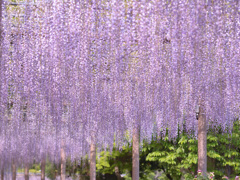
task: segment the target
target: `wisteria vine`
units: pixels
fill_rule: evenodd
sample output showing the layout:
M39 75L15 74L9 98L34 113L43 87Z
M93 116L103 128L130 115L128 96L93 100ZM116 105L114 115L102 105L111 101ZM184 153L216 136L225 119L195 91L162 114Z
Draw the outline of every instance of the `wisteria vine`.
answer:
M231 130L233 120L239 116L240 104L240 2L236 0L217 1L205 0L194 1L184 0L140 0L70 0L66 1L58 0L52 0L20 1L16 3L5 0L3 6L2 26L3 30L1 43L2 53L1 65L0 114L0 161L1 166L11 163L12 157L19 162L39 160L47 154L52 161L59 161L61 141L65 141L66 153L73 160L78 159L89 152L89 144L93 135L99 148L112 148L115 141L118 148L125 144L126 136L131 139L134 126L140 127L140 138L150 141L153 136L165 136L167 131L170 138L175 138L179 130L197 134L197 126L195 108L201 103L204 107L209 126L216 128L221 127L223 131Z

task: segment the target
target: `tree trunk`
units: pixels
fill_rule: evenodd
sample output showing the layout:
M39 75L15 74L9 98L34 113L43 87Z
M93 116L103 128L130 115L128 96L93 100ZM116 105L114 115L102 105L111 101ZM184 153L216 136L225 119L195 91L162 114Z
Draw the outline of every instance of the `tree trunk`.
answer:
M0 0L0 72L2 72L1 68L2 56L2 0ZM1 180L4 180L4 169L2 164L1 173ZM1 90L1 83L2 85L1 80L2 78L0 76L0 92ZM0 101L1 99L1 92L0 94Z
M41 164L41 180L45 180L45 166L46 162L45 155L42 159Z
M1 180L4 180L4 168L2 166L1 173Z
M118 166L116 166L115 169L115 175L117 176L117 180L121 180L121 177Z
M14 161L12 161L12 180L16 180L16 169L17 171L16 165Z
M2 8L3 0L0 0L0 75L1 75L2 69L1 65L2 63L2 40L3 42L2 33L2 28L3 30L2 25ZM2 87L2 83L1 80L2 82L2 77L0 76L0 92ZM1 92L0 94L0 102L1 100ZM1 106L1 102L0 104Z
M96 180L96 148L95 141L92 140L91 142L90 151L90 180Z
M63 140L62 139L61 152L61 180L65 180L66 176L66 161L65 148L65 144Z
M132 144L133 142L132 151L132 180L139 180L139 128L135 128L133 131L133 140Z
M206 116L204 110L204 109L201 104L199 108L198 128L198 170L201 170L204 175L206 175L207 169L207 127Z
M25 180L29 180L29 164L27 162L25 165L24 172Z
M0 44L1 42L0 47L1 47L0 50L0 57L1 59L0 60L2 60L2 46L1 48L2 42L2 8L3 0L0 0ZM1 66L1 62L0 64Z
M0 63L2 59L2 46L1 48L2 44L2 28L3 30L2 26L3 28L2 23L2 8L3 0L0 0L0 44L1 42L0 47L1 47L0 50ZM0 64L1 66L1 62Z

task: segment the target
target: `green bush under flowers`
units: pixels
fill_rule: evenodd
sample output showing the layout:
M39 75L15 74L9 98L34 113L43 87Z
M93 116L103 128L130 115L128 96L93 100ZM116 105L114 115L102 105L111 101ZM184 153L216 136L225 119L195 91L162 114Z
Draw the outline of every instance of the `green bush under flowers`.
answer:
M57 168L55 164L51 163L48 161L47 160L46 166L45 173L46 171L46 176L51 180L55 180L56 178L57 172Z
M197 174L197 163L198 159L197 152L197 139L190 135L183 133L179 134L178 138L174 140L169 140L168 137L153 139L150 144L147 142L142 144L140 155L140 179L147 180L149 176L156 176L156 171L160 172L158 179L168 179L173 180L186 179L190 180L195 178L194 174ZM208 172L215 172L212 178L209 173L209 177L205 177L197 176L198 180L202 178L223 179L228 176L230 178L235 180L235 176L239 176L240 170L240 125L239 121L236 121L233 127L232 134L226 133L222 133L220 127L217 132L209 129L207 139ZM131 166L123 166L124 164L131 165L131 148L126 148L122 151L114 150L113 153L101 153L105 157L98 160L98 174L105 173L114 174L114 168L117 164L121 173L123 174L127 171L131 173Z
M240 122L236 121L234 124L232 133L222 133L220 127L217 132L209 129L207 139L207 149L208 163L207 176L202 176L202 174L197 171L197 164L198 160L197 151L197 139L190 135L183 133L179 133L178 139L170 140L167 137L161 138L161 137L154 139L150 142L142 142L140 153L140 180L149 180L152 178L160 180L177 180L182 179L191 180L195 179L200 180L222 180L226 179L233 180L239 180L240 170ZM132 148L128 143L127 145L120 150L114 147L112 152L106 151L101 151L97 160L96 169L97 167L97 179L100 180L105 178L112 179L116 179L115 169L118 168L122 180L125 179L131 180L131 175L132 167L131 163L132 159ZM89 167L88 160L84 158L81 162L76 162L73 164L67 162L67 174L81 174L85 179L89 179ZM47 162L46 169L46 175L51 179L55 179L57 166Z
M197 163L198 159L197 154L197 139L186 134L182 133L175 141L169 141L168 137L157 139L153 141L149 144L144 145L142 151L142 155L146 160L145 165L147 162L156 163L149 166L152 170L161 169L167 177L167 179L178 179L182 178L187 179L193 179L195 174L197 174ZM214 172L214 178L218 179L222 179L225 175L234 180L236 176L239 176L240 170L240 124L238 120L234 124L232 134L226 133L222 133L220 127L217 132L209 129L207 139L208 172ZM143 166L142 169L146 169L146 166ZM143 162L145 160L141 159Z

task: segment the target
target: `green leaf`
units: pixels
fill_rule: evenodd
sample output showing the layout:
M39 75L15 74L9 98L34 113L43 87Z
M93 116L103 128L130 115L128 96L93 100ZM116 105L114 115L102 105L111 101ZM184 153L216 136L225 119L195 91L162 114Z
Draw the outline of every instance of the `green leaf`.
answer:
M182 136L178 143L181 144L186 144L188 140L185 136Z

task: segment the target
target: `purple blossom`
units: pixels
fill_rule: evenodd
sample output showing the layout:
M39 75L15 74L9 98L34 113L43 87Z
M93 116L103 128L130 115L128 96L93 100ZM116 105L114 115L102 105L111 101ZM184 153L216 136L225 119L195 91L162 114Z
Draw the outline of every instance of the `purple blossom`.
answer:
M78 1L76 5L73 0L67 2L38 0L27 6L21 6L23 14L17 13L6 0L3 6L3 15L1 20L3 29L1 42L0 81L0 166L8 166L14 157L19 165L24 161L32 162L36 160L40 161L43 155L47 155L51 161L59 162L61 140L65 139L66 155L74 159L78 159L89 152L89 144L93 135L96 139L98 148L113 148L114 141L121 149L131 138L134 127L139 127L141 140L145 139L150 142L152 135L166 136L166 128L170 139L176 138L178 130L197 134L197 125L195 107L200 104L200 99L204 99L204 106L209 127L220 127L225 131L231 132L232 125L235 118L239 116L240 87L239 38L240 25L237 1L231 1L226 4L222 3L196 4L192 1L175 1L171 3L167 1L158 1L153 3L146 1L96 1L92 4L87 1ZM226 8L230 11L222 12Z

